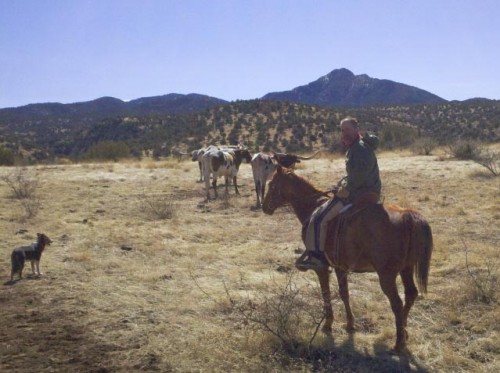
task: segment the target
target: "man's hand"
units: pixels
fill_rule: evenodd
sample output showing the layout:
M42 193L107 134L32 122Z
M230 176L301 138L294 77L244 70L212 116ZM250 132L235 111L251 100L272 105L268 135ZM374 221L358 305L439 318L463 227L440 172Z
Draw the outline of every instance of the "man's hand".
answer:
M344 199L348 198L350 192L345 187L341 187L336 193L335 196L339 198Z

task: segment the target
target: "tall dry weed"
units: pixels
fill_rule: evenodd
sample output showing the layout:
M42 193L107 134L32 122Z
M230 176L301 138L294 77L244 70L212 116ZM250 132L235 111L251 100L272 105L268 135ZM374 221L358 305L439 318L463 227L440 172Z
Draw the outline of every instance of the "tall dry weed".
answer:
M498 176L500 171L500 152L489 149L483 148L479 153L473 160L473 161L482 166L486 168L489 172L495 176Z
M318 288L308 283L304 285L299 285L295 278L297 271L289 270L280 278L270 275L271 282L263 287L252 287L241 277L239 283L231 285L237 289L248 289L244 294L239 290L230 289L226 283L223 284L226 296L223 302L216 300L217 308L224 313L236 328L251 331L259 331L275 338L283 348L289 351L300 350L305 347L309 348L316 337L322 322L324 321L323 307L320 301L321 297Z
M483 262L481 266L473 267L469 260L469 255L470 251L464 240L462 240L465 250L465 263L468 276L466 283L467 288L464 294L466 296L473 300L488 304L497 302L499 299L500 286L499 282L500 278L499 273L498 260L494 260L489 259Z
M25 199L34 197L36 192L39 187L39 178L38 174L34 171L21 167L17 167L12 173L2 176L1 180L6 183L11 191L14 198L19 199Z
M12 198L18 199L22 212L18 219L20 222L25 222L36 217L40 211L41 205L41 201L38 195L38 191L40 184L38 172L22 167L18 167L12 172L6 175L2 176L1 180L7 185L10 190Z
M170 196L162 194L148 194L144 192L143 194L139 196L139 208L142 213L148 218L152 220L160 220L173 219L176 214L176 205Z

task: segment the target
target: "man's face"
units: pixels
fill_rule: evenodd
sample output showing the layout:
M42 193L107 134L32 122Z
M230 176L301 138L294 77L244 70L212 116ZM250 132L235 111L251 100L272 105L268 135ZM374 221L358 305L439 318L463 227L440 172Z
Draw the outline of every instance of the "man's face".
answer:
M351 125L347 123L343 123L341 126L342 142L345 147L348 148L355 142L359 139L359 130Z

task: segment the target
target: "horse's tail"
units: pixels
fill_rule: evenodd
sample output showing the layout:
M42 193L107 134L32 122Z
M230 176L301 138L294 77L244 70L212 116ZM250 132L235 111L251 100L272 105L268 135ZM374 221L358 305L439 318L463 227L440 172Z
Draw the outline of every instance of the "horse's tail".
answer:
M433 240L431 227L420 213L412 212L405 216L409 219L410 227L410 252L416 253L417 259L414 266L417 283L420 292L425 294L427 291L428 279L430 267L430 263L433 247Z

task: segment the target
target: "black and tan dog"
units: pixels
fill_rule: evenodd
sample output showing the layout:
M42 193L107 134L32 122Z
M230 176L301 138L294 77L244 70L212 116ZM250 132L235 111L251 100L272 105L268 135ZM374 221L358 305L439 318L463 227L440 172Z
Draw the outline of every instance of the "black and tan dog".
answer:
M46 246L51 244L52 241L48 238L45 234L37 233L37 241L29 246L25 246L14 249L11 255L11 263L12 267L11 274L11 281L13 281L14 276L17 272L19 275L19 279L22 279L22 272L24 268L25 261L28 260L31 262L32 273L36 275L40 275L39 263L43 252ZM36 267L36 273L35 270L35 265Z

